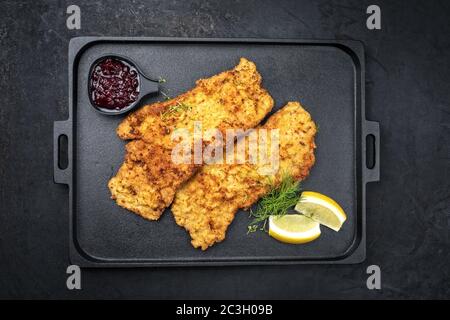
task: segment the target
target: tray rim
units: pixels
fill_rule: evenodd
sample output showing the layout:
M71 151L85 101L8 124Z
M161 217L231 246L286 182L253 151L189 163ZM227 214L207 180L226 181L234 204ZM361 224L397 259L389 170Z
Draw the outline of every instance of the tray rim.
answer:
M379 181L379 143L380 138L378 122L365 120L365 59L363 42L358 40L267 39L257 38L196 38L162 37L106 37L89 36L72 38L69 43L68 53L69 75L69 118L64 121L54 121L54 182L69 185L69 258L71 263L84 267L152 267L165 266L169 267L182 266L216 266L257 265L311 264L349 264L362 263L366 257L366 183ZM354 242L345 253L335 258L325 258L320 257L308 258L264 258L260 257L244 258L230 258L184 259L172 260L167 259L151 260L135 259L119 260L101 259L95 258L84 252L77 243L76 237L74 205L73 201L74 191L74 167L73 159L75 142L74 113L74 90L76 90L75 68L77 61L83 52L89 47L102 42L131 42L204 43L226 43L275 44L286 44L332 46L340 48L350 55L355 65L360 70L355 70L355 132L354 136L355 164L356 211L360 210L361 221L357 222ZM69 166L64 170L59 169L57 165L58 157L57 140L62 133L68 136L68 152ZM366 137L369 133L375 136L375 167L371 169L366 168ZM361 152L359 162L357 151Z

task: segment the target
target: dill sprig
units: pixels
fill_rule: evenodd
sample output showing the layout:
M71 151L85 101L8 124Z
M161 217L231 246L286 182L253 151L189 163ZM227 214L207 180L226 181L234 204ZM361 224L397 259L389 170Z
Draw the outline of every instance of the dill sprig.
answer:
M296 205L300 198L301 191L299 181L295 181L291 175L283 175L282 181L278 187L274 187L273 182L271 188L268 194L261 199L255 211L250 210L250 215L253 219L248 226L248 233L254 232L258 230L265 231L268 218L272 215L278 216L282 216L288 213L289 210Z
M175 105L172 105L163 112L161 113L161 117L163 120L172 115L178 112L191 110L192 108L192 107L184 103L177 101Z
M160 92L164 97L165 100L170 100L171 98L168 93L165 92L161 90Z

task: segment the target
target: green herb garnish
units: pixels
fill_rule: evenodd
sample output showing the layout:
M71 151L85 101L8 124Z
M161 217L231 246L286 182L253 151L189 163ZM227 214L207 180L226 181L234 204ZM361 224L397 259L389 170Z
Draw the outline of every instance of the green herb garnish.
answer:
M165 100L170 100L171 98L168 94L161 90L162 91L160 91L163 96L164 96Z
M158 83L165 83L168 81L164 78L160 77L159 76Z
M163 120L172 115L178 112L191 110L192 108L192 107L184 103L180 102L177 101L175 105L168 106L170 107L162 113L161 112L161 117Z
M250 210L250 216L254 218L248 226L248 233L254 232L258 230L265 231L268 218L272 215L279 216L286 215L290 209L296 205L300 198L301 193L299 181L295 181L291 175L284 175L280 184L278 187L272 186L268 194L261 199L255 211Z

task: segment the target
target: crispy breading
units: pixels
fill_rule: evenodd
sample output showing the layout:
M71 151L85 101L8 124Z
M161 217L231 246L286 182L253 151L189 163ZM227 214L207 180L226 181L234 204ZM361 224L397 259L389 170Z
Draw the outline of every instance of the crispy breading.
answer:
M171 154L178 141L172 141L172 133L179 129L187 129L189 133L194 133L194 127L200 123L203 131L210 129L218 129L224 136L227 129L237 128L248 129L256 126L273 107L273 99L261 85L262 78L258 72L254 63L242 57L239 63L234 69L226 71L207 79L198 80L195 88L173 99L145 106L129 115L117 128L117 135L124 140L137 139L127 144L127 154L124 162L116 176L111 179L108 184L112 197L121 206L151 220L157 220L165 209L172 201L175 193L179 186L192 176L199 166L192 162L187 164L177 164L172 161ZM211 137L203 137L203 146L207 145L213 141Z
M242 164L214 164L203 166L196 175L177 191L171 209L177 223L188 231L192 239L191 243L195 247L204 250L215 243L223 240L227 229L239 209L248 208L268 192L272 185L278 186L284 174L290 174L296 180L302 180L306 178L315 161L314 155L316 127L309 113L303 109L298 102L289 102L286 106L273 115L261 128L266 129L279 129L279 167L275 174L269 176L261 174L261 165L248 163ZM243 138L236 143L246 143Z
M112 193L113 197L119 205L136 213L149 220L154 220L158 218L163 210L171 204L176 190L180 184L187 180L195 172L195 166L188 164L174 164L171 160L171 150L167 149L162 146L155 146L149 143L146 143L141 140L133 140L126 145L127 154L124 162L117 173L115 177L111 179L108 185Z
M246 129L255 127L273 107L273 99L265 89L261 87L262 78L258 72L254 63L242 57L239 63L234 69L226 71L207 79L197 80L195 88L175 98L146 106L131 114L118 126L117 131L118 136L123 139L140 139L164 146L170 145L170 133L177 128L185 128L192 132L196 121L201 123L203 129L217 128L223 132L227 129L236 128Z

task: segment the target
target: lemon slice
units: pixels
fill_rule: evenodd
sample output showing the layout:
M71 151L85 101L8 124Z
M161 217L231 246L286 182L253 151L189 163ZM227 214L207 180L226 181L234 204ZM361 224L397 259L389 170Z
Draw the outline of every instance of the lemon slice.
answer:
M303 215L295 214L290 214L279 217L275 216L269 216L269 235L282 242L294 244L300 244L312 241L319 237L321 233L320 228L320 224L313 220Z
M300 200L296 205L295 210L319 223L328 227L338 232L345 221L347 217L344 211L337 202L325 195L316 192L306 191L302 193Z

